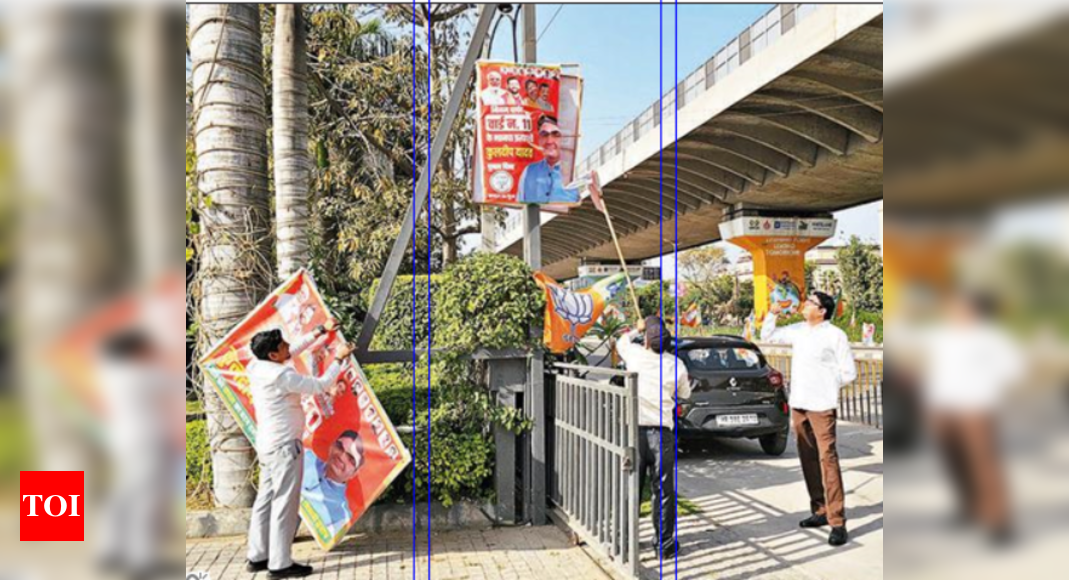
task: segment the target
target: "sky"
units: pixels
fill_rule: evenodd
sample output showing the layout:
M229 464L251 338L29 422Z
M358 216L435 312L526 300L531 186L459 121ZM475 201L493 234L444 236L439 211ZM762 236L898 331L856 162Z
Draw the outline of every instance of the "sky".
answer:
M630 5L566 5L544 4L537 7L538 61L548 64L579 64L584 81L583 109L581 117L582 152L594 151L677 83L691 73L772 8L772 4L728 5L700 5L686 4L678 6L678 77L676 70L676 6L666 4L660 12L658 4ZM839 213L839 238L846 239L853 235L874 243L880 239L879 218L876 203ZM513 60L512 32L504 22L498 27L492 58ZM728 244L723 244L732 260L743 252ZM522 58L522 21L519 30L520 54ZM663 31L663 46L658 34L659 23Z

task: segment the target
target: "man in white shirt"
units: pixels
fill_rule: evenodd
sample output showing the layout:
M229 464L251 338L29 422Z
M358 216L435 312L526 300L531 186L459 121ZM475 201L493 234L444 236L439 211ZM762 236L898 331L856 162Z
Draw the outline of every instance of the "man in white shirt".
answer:
M292 544L297 529L303 470L303 445L301 440L305 419L301 404L301 396L332 392L337 388L336 381L341 371L341 362L351 356L353 349L345 345L336 352L336 360L320 378L302 376L287 364L293 357L314 344L327 330L320 326L316 332L297 341L292 347L278 329L258 333L250 343L255 359L248 368L253 403L258 420L257 447L261 468L259 492L253 508L250 522L247 571L254 573L267 570L269 579L306 577L312 573L312 567L292 562Z
M671 338L661 318L650 317L639 323L637 330L626 333L617 341L616 352L625 363L627 370L638 374L639 423L639 468L643 487L650 473L654 469L654 496L652 512L657 550L663 559L673 558L679 549L676 540L676 498L674 477L676 456L674 431L676 414L677 392L680 399L688 399L691 393L689 378L685 365L670 352ZM644 346L639 346L633 342L640 334L644 336Z
M793 347L790 402L800 461L810 497L812 516L799 523L804 528L832 527L828 544L838 547L846 544L848 537L846 529L844 493L837 446L837 413L840 389L856 379L856 366L847 336L830 322L836 309L836 301L824 292L814 292L802 306L803 323L777 329L777 318L783 307L775 302L764 321L761 336L763 342L789 345Z

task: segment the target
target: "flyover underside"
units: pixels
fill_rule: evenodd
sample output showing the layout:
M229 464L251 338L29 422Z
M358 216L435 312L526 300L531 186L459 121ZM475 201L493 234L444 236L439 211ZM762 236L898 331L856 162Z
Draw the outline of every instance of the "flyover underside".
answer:
M788 179L774 180L762 187L747 191L738 201L766 209L817 212L839 211L883 198L883 142L860 145L847 156L828 160L811 169L797 172ZM543 271L557 279L568 279L576 276L580 258L598 261L618 261L604 217L585 205L572 215L555 219L545 224L542 229L544 265ZM663 227L658 219L661 209L655 193L645 207L652 212L653 220L637 226L623 224L622 203L613 205L609 186L606 194L625 258L629 261L637 261L672 252L676 233L674 178L674 165L665 167L663 207ZM678 232L679 249L683 250L721 240L719 224L730 205L715 200L685 211L681 196ZM507 254L522 255L522 242L508 248Z
M657 133L620 145L616 159L609 160L605 197L626 259L632 262L672 251L676 230L676 207L678 203L679 250L720 240L718 225L724 212L740 202L755 208L807 212L837 211L883 198L883 27L881 15L820 48L795 64L723 102L736 86L718 84L679 109L680 137L677 145L668 142L662 149ZM559 280L575 277L580 260L616 260L616 255L604 217L586 199L583 205L542 225L543 271ZM777 55L771 49L747 65L763 71L793 56L788 52ZM664 117L665 140L675 129L675 119ZM522 252L522 239L503 250L516 256ZM769 58L768 66L757 62L758 58Z

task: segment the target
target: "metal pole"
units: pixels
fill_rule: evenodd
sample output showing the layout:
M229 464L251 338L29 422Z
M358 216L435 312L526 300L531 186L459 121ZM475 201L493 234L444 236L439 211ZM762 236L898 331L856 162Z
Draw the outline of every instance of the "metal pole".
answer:
M449 135L454 127L454 123L473 75L476 61L479 57L487 37L495 9L493 5L483 5L466 55L440 124L435 134L430 153L430 168L436 168L440 163ZM369 311L356 343L358 351L364 352L368 350L399 270L400 264L411 238L413 225L411 219L403 219L401 230L396 239ZM429 183L434 170L427 170L420 176L415 195L405 215L410 217L417 208L421 211L426 204Z
M528 500L530 518L533 525L545 525L547 521L546 506L546 476L544 386L544 363L542 353L536 350L530 359L529 393L525 399L527 414L534 424L530 439L530 461L528 465L530 481ZM540 226L541 222L539 205L529 205L524 208L524 258L529 267L536 271L542 268L542 255ZM524 4L523 9L524 41L524 60L528 63L537 63L537 39L536 4ZM536 327L535 332L537 341L541 343L541 327Z

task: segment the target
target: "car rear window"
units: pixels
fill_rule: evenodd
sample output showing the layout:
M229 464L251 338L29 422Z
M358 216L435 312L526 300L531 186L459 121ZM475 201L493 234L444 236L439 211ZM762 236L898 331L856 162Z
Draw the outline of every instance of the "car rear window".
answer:
M728 371L755 370L763 367L762 360L759 354L755 350L744 348L699 348L688 350L682 353L691 371Z

